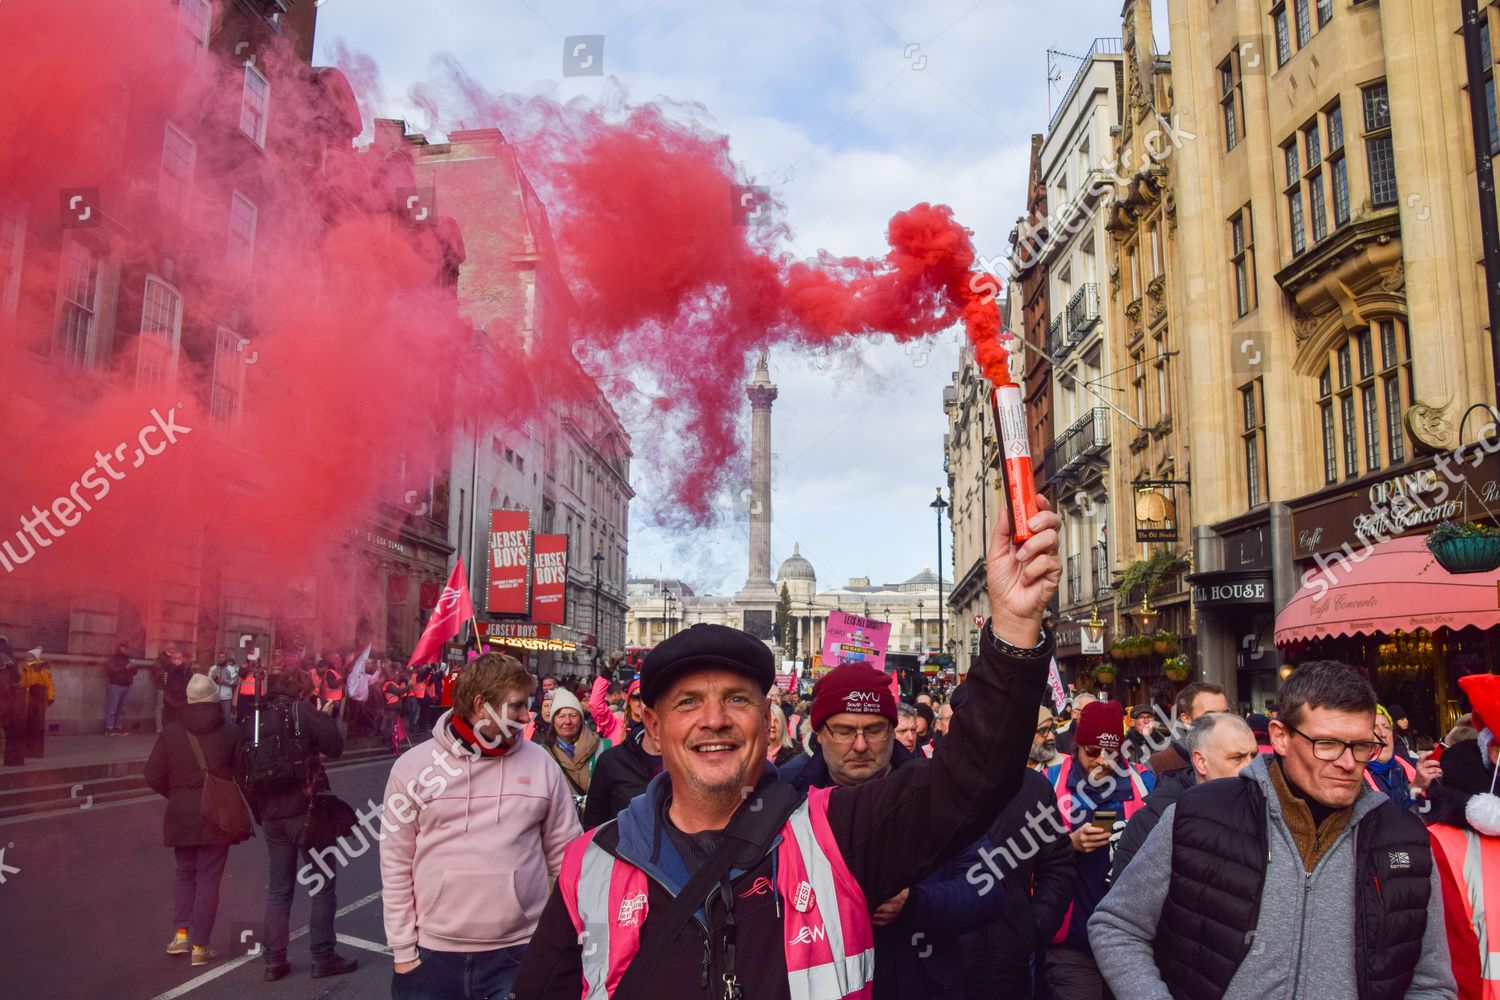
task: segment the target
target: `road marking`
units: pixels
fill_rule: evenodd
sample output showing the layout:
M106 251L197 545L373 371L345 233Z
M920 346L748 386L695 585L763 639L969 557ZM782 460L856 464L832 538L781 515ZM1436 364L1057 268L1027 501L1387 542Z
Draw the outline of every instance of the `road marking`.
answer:
M347 945L387 956L393 956L393 950L386 945L345 934L336 934L336 941Z
M0 819L0 827L70 815L92 814L103 810L117 807L137 805L150 802L161 803L166 801L150 790L143 790L143 794L139 797L117 800L105 803L95 803L88 809L75 808L72 799L66 807L51 811ZM395 758L390 758L352 764L327 769L332 776L375 766L391 767Z
M204 973L152 999L154 1000L176 1000L250 962L264 959L261 954L243 955ZM382 892L376 891L337 910L335 917L341 917L380 898ZM355 938L348 938L344 935L337 935L337 939L357 947L367 947L373 950L380 950L384 947ZM289 934L289 942L309 934L309 927L305 925ZM389 954L389 949L383 949Z

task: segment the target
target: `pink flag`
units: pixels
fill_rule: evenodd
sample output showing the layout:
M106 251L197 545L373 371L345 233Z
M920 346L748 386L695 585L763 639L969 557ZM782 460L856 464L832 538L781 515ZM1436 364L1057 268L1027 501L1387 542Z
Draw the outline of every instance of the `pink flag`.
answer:
M458 558L449 580L438 599L428 623L409 661L408 666L441 661L442 644L458 635L464 621L474 618L475 614L466 581L462 559Z

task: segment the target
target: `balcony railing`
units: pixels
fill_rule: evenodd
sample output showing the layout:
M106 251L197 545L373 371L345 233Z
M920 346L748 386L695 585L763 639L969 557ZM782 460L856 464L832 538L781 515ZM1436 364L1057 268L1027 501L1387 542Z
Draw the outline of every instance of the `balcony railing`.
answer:
M1066 351L1066 327L1065 316L1064 312L1059 312L1050 325L1047 336L1047 350L1054 360L1060 360Z
M1068 303L1067 310L1070 345L1079 342L1100 322L1098 286L1092 282L1081 286Z
M1084 56L1076 74L1070 82L1066 91L1050 117L1048 128L1049 133L1055 128L1059 119L1088 73L1092 60L1097 55L1122 54L1122 39L1117 37L1100 37L1095 39Z
M1091 547L1091 561L1092 593L1096 599L1107 593L1111 590L1111 575L1108 564L1107 547L1103 544L1097 544Z
M1045 482L1049 485L1075 474L1091 459L1099 457L1108 452L1110 445L1110 426L1106 408L1098 407L1092 409L1068 428L1044 453L1043 466Z
M1076 605L1082 601L1079 556L1075 555L1069 555L1066 561L1066 573L1069 604Z

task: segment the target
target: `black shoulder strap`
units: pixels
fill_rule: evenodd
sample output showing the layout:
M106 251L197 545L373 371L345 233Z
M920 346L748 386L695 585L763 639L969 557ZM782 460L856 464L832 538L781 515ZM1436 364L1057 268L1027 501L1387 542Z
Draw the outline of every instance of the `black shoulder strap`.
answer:
M753 848L763 854L804 797L799 791L779 782L770 782L751 795L735 814L715 850L698 869L664 913L644 927L641 948L625 972L611 1000L637 1000L644 995L648 976L658 968L679 934L709 894L732 869L736 861Z

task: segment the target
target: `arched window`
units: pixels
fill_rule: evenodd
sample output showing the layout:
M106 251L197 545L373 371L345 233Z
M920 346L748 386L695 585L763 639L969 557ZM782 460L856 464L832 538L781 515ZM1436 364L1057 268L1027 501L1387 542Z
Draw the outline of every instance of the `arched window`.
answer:
M1330 350L1328 361L1319 376L1318 399L1325 483L1330 484L1405 462L1408 454L1402 418L1413 397L1409 330L1403 317L1380 319L1368 328L1354 333Z

